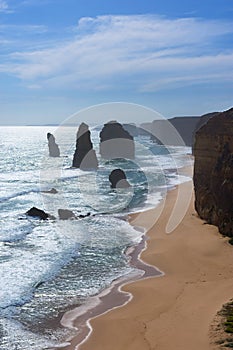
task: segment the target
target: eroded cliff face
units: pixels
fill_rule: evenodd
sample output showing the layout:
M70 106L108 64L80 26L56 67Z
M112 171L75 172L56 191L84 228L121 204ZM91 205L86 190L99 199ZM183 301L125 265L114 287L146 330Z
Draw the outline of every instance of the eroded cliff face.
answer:
M233 107L225 112L217 114L207 121L197 132L195 137L194 152L195 162L194 167L195 208L200 217L210 224L218 226L220 232L225 235L233 237Z

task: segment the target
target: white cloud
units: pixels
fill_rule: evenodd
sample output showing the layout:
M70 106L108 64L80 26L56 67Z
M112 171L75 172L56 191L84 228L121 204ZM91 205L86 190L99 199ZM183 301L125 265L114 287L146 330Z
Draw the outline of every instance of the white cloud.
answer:
M6 1L2 0L0 0L0 12L8 12L9 11L9 7Z
M138 91L154 91L171 87L180 86L190 83L205 83L230 79L226 72L233 71L233 51L222 48L217 42L226 35L232 35L233 31L231 23L224 21L204 20L192 18L168 19L163 17L148 15L134 16L102 16L95 18L86 17L79 20L74 36L67 41L54 44L52 48L25 52L13 52L9 57L9 63L0 65L0 71L4 71L14 75L21 79L26 81L27 86L49 86L55 88L70 87L80 89L98 90L105 89L124 89L127 85Z
M39 33L43 33L47 32L48 28L46 26L42 25L23 25L5 24L0 24L0 33L4 33L7 34L9 33L17 35L25 35L27 32L32 34Z

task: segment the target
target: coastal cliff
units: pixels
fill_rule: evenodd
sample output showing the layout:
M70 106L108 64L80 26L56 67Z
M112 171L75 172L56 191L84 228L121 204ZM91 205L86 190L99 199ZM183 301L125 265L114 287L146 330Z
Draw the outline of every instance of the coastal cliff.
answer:
M225 235L233 237L233 107L227 111L215 115L211 118L197 131L195 136L194 153L195 160L194 169L195 208L200 217L210 224L218 226L220 232Z
M150 123L145 123L141 124L141 128L146 131L148 131L151 135L151 139L155 142L168 145L181 146L185 145L188 146L193 146L193 136L201 117L197 116L191 116L183 117L176 117L166 120L167 119L155 120ZM180 136L180 138L176 137L170 128L172 125ZM169 128L168 120L171 123Z

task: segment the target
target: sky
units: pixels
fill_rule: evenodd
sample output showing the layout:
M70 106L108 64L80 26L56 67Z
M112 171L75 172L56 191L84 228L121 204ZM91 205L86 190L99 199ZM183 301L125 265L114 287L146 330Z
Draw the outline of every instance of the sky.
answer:
M138 104L157 111L165 117L202 115L209 112L225 110L233 106L233 0L176 0L50 0L0 0L0 125L59 124L71 115L83 109L104 103L119 102ZM99 121L100 116L93 115L93 122Z

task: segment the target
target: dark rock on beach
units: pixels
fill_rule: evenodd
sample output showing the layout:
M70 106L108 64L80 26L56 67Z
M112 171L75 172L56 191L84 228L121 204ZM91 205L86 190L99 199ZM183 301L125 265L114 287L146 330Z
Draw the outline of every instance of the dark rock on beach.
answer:
M56 144L54 135L50 133L47 133L48 144L49 150L49 155L52 157L59 157L60 155L60 151L58 145Z
M121 169L114 169L109 176L109 180L111 184L111 188L127 188L131 187L131 186L127 180L125 172Z
M105 124L100 134L100 153L103 158L108 159L124 158L129 159L134 159L135 155L135 147L133 135L132 137L129 132L125 130L121 124L116 121L112 121Z
M47 213L42 210L35 207L32 207L31 209L26 212L26 215L33 217L38 218L42 220L53 219L55 219L55 217Z
M93 149L93 145L91 141L91 136L88 125L84 123L82 123L79 127L77 134L76 145L76 149L73 157L73 161L72 166L84 170L88 170L97 169L98 167L98 162L95 151Z
M214 115L196 132L194 148L194 158L195 156L194 173L195 203L196 210L200 217L210 224L218 226L220 232L225 235L232 237L233 235L233 109Z

